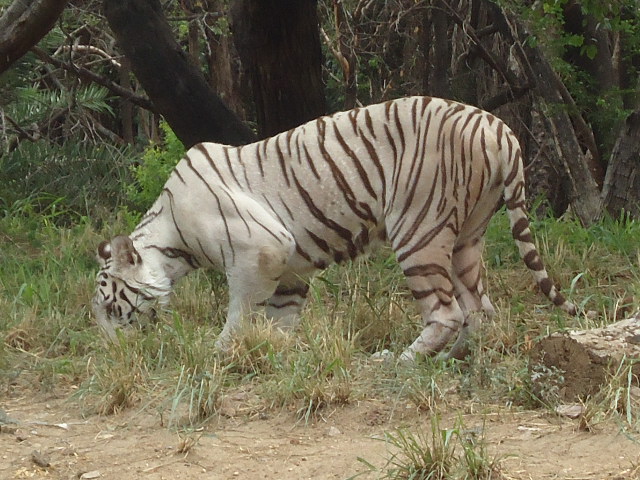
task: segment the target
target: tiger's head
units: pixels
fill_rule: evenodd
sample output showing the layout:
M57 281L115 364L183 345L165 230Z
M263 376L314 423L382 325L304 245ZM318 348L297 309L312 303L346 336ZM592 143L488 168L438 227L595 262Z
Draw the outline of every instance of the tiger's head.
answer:
M100 267L96 280L96 290L92 302L93 311L97 322L107 336L113 341L117 340L116 328L124 328L133 325L139 321L136 314L148 314L155 316L154 304L158 302L165 303L169 292L159 284L158 279L144 262L128 236L118 236L109 241L104 241L98 246L97 257Z

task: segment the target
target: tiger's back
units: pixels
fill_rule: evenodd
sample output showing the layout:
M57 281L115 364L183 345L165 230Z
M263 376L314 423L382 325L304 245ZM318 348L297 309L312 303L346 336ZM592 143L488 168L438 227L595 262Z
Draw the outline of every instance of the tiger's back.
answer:
M224 269L229 279L231 300L227 323L221 335L221 345L229 341L246 311L253 305L266 302L267 314L287 326L295 325L306 296L309 278L315 270L358 256L371 245L386 237L394 250L421 311L426 328L404 354L410 359L415 352L438 352L462 329L464 333L453 349L455 356L463 353L466 330L473 327L473 312L494 310L482 289L481 258L484 232L501 196L505 199L520 252L546 295L569 312L575 309L554 288L532 243L524 203L524 182L520 146L510 129L492 114L458 103L427 97L412 97L344 112L315 120L266 140L239 148L207 143L193 147L175 169L159 198L131 236L134 250L151 252L149 262L171 264L172 256L195 267L211 266Z

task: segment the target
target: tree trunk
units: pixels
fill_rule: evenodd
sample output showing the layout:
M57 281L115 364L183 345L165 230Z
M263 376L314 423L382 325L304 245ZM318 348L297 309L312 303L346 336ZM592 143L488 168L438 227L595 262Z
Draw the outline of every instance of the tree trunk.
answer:
M64 9L69 0L16 0L5 10L0 20L0 73L6 71L14 62L20 58L43 37L49 32Z
M640 177L637 173L640 167L640 110L637 110L626 118L624 127L619 135L613 150L606 174L602 196L604 208L612 216L618 218L622 212L626 212L636 219L640 219Z
M520 60L525 68L530 81L534 82L536 93L546 106L545 119L554 138L559 160L568 174L571 185L571 191L569 196L573 209L583 225L589 225L599 218L601 211L600 191L596 180L600 175L600 166L594 163L594 158L597 154L597 150L590 155L584 153L568 111L575 104L567 105L572 100L565 90L564 86L539 47L532 46L527 42L526 34L518 33L523 31L522 27L517 27L517 21L513 18L509 18L513 37L518 40L521 56ZM581 125L581 118L576 122Z
M321 68L322 61L316 0L238 0L232 3L231 11L234 40L244 68L248 72L252 87L259 133L261 137L270 136L289 129L325 113L326 108Z
M423 38L424 43L423 48L425 52L429 52L428 57L430 61L426 66L428 70L424 75L425 81L423 85L426 94L443 98L451 98L450 81L451 49L449 38L449 20L442 0L436 0L434 7L424 11L424 20L423 27L425 31Z
M554 384L561 399L568 401L587 398L596 394L611 375L615 373L622 362L640 358L640 319L636 316L601 328L563 333L555 333L540 340L531 351L530 369L535 391L547 390ZM635 363L632 368L633 377L636 384L640 371L640 363Z
M336 29L338 37L338 51L340 56L345 90L345 99L343 105L344 109L347 110L355 108L357 104L357 61L353 49L348 40L350 31L353 27L349 25L346 18L344 2L341 0L333 0L333 6ZM357 37L354 31L353 36L353 41L357 43Z
M215 26L219 19L212 13L223 11L226 0L209 0L206 4L209 15L205 16L204 21L207 27L205 29L208 46L207 53L207 60L210 84L218 93L228 106L242 118L245 118L245 110L244 99L249 95L242 95L249 89L243 89L244 84L237 65L238 59L234 47L231 33L227 31L217 32Z
M104 0L103 4L106 17L120 47L129 59L134 73L157 108L183 143L188 148L199 142L208 141L237 145L247 143L254 139L253 134L209 87L203 75L177 43L165 18L158 0Z
M122 136L125 142L133 145L135 136L134 131L134 118L133 105L125 98L121 98L120 103L120 115L122 132ZM121 63L121 67L119 72L120 84L123 88L132 91L133 88L130 77L131 69L129 60L125 58Z

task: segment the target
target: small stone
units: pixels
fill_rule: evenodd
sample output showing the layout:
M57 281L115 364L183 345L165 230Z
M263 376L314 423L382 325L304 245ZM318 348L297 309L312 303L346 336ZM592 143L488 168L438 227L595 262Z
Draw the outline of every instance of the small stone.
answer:
M561 405L557 406L555 410L557 414L573 419L577 419L583 414L584 410L584 406L579 404L569 404L567 405Z
M334 436L341 435L342 433L339 429L334 426L332 426L328 429L327 434L327 435L332 437Z
M99 478L102 476L101 472L97 470L93 471L90 471L82 474L80 477L81 480L89 480Z
M34 450L31 454L32 461L38 466L44 468L48 468L51 464L49 458L41 452L36 450Z
M15 425L9 425L0 423L0 433L7 434L15 434L17 431L17 426Z
M392 352L387 349L382 350L371 355L371 359L374 361L378 362L382 362L390 360L393 360L394 356Z

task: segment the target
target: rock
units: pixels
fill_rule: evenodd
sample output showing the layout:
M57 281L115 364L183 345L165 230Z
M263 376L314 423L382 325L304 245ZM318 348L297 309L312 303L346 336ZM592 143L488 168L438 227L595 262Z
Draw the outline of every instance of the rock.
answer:
M91 471L83 473L79 478L82 480L88 480L100 478L102 475L100 471L96 470L95 471Z
M51 466L50 460L49 460L48 456L39 451L35 450L31 452L31 458L34 463L38 466L43 468L47 468Z
M555 408L556 413L563 416L573 419L577 419L583 414L584 410L584 406L580 404L566 404L564 405L560 405Z

